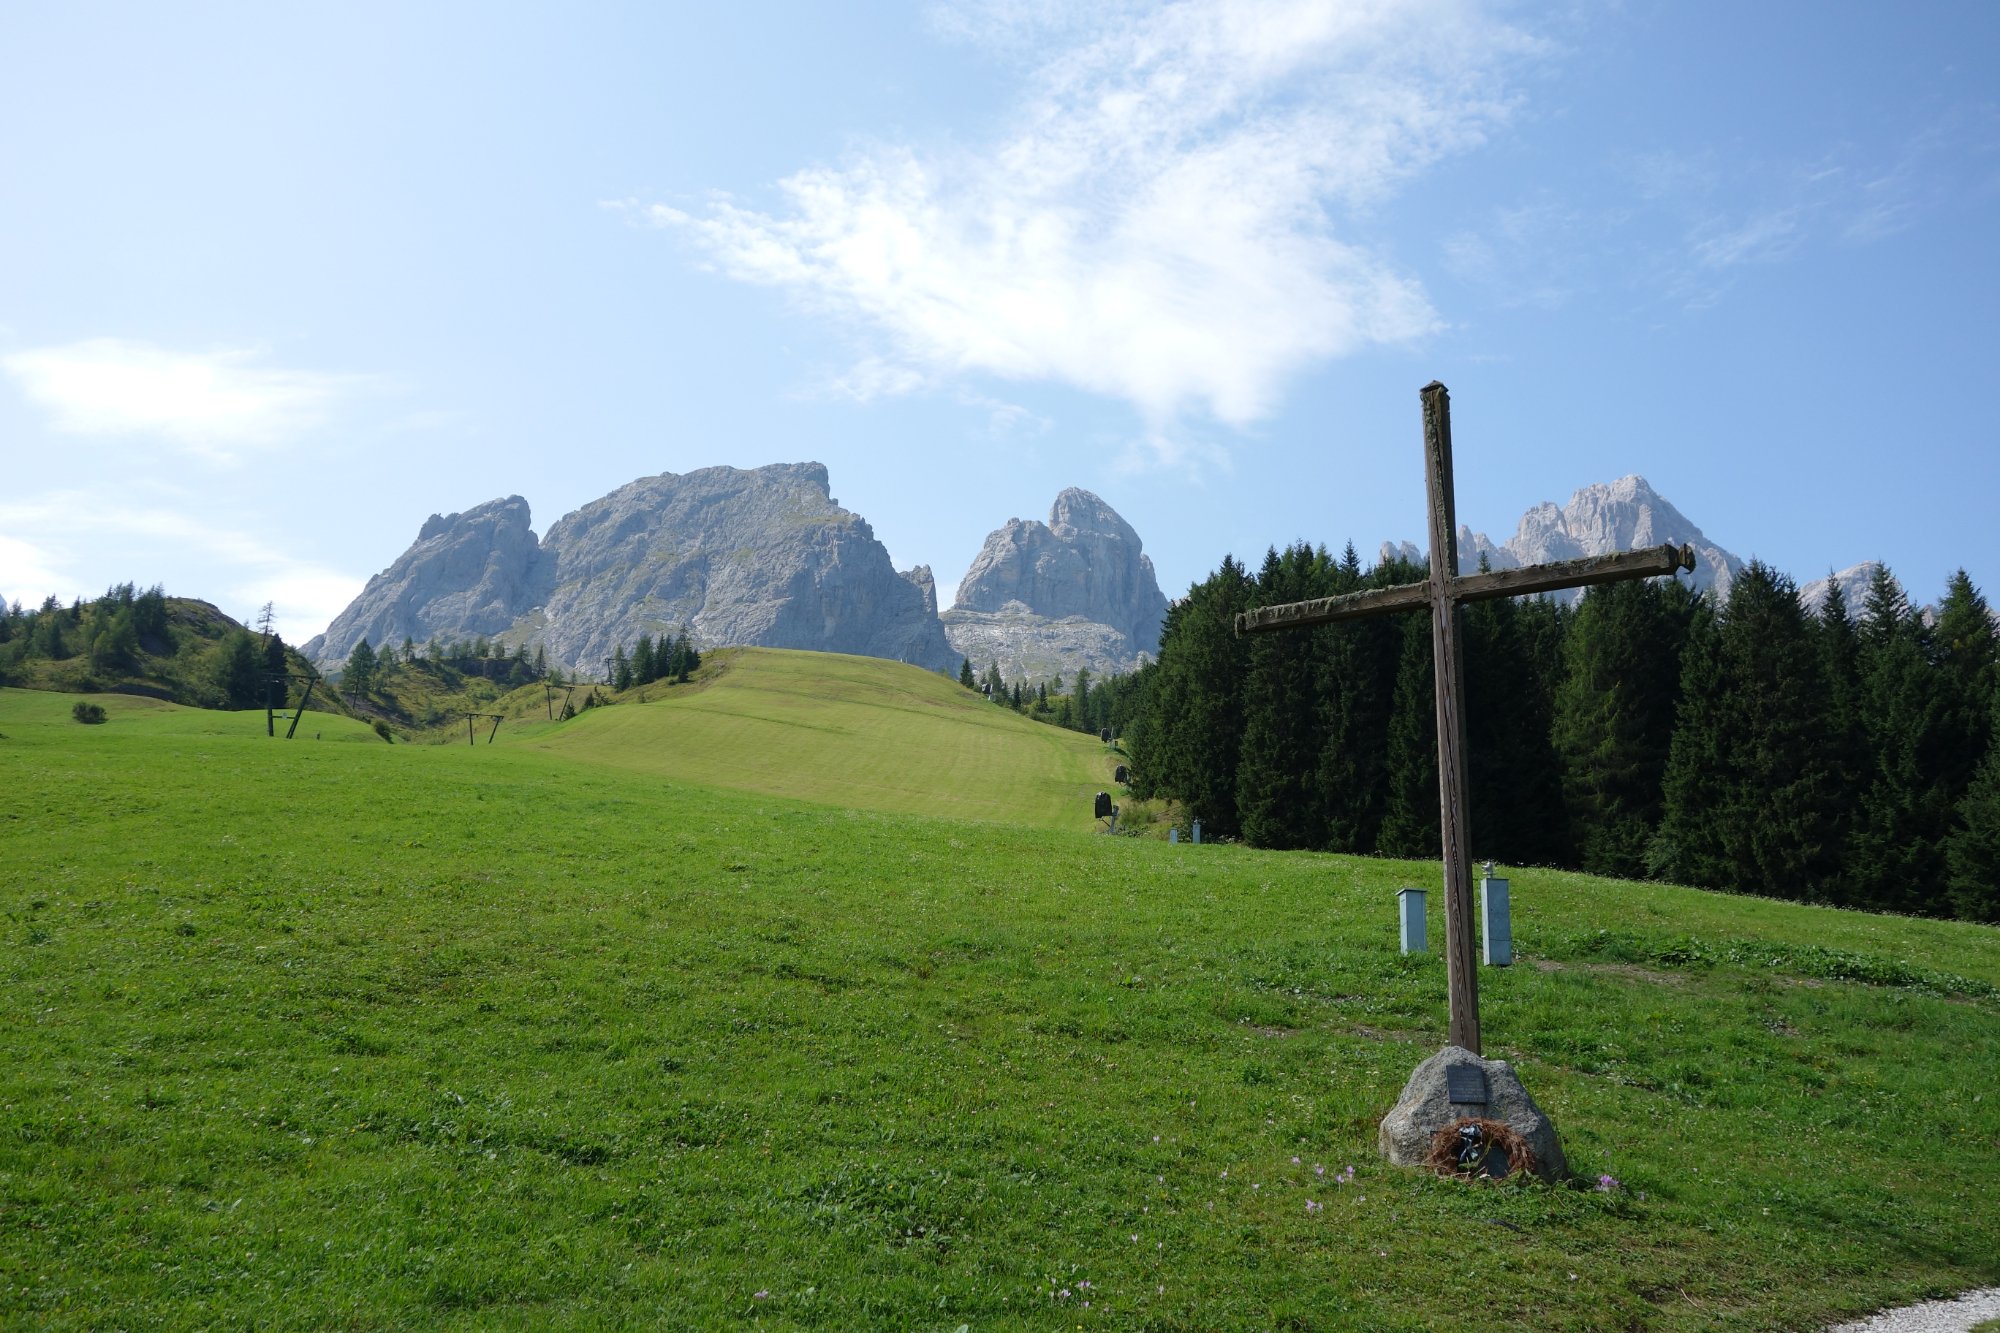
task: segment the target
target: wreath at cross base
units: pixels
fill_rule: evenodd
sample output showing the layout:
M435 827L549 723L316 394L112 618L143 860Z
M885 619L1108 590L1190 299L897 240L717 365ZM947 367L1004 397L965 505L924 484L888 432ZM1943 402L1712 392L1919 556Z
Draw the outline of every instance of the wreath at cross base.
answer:
M1426 1165L1439 1174L1448 1176L1505 1178L1535 1171L1536 1159L1528 1140L1505 1122L1479 1117L1464 1117L1443 1126L1433 1136Z

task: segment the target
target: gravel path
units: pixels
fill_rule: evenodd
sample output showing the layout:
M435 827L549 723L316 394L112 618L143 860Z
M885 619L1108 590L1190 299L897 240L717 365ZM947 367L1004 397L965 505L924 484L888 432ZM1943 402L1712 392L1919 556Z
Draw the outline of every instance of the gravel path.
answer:
M1862 1320L1841 1324L1826 1333L1963 1333L1983 1321L2000 1318L2000 1286L1972 1291L1951 1299L1935 1300L1878 1313Z

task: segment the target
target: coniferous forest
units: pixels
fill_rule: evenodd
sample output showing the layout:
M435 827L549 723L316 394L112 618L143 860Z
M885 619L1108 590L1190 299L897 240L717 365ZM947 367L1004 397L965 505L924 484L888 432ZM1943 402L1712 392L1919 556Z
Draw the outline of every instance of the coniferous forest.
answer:
M1986 600L1960 570L1933 612L1917 612L1887 569L1878 570L1858 618L1834 595L1817 613L1802 609L1790 578L1753 561L1721 604L1669 578L1598 586L1572 606L1539 597L1464 606L1471 827L1474 857L1904 913L2000 921L2000 752L1991 743L1995 727L1996 632ZM1231 558L1169 609L1159 659L1121 682L1113 724L1125 737L1135 796L1177 800L1213 834L1265 847L1424 857L1440 854L1429 617L1416 613L1238 638L1233 617L1244 609L1422 580L1423 568L1394 561L1363 571L1350 544L1341 556L1302 544L1269 553L1255 572Z

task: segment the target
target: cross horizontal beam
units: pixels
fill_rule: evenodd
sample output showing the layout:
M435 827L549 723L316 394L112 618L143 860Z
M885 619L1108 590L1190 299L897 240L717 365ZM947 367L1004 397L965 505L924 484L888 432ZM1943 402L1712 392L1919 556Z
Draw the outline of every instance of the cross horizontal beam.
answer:
M1447 593L1453 602L1491 600L1694 569L1695 559L1691 545L1668 545L1638 551L1607 554L1516 569L1492 571L1452 578ZM1432 585L1426 581L1250 610L1236 615L1236 631L1240 635L1311 626L1425 607L1432 599Z

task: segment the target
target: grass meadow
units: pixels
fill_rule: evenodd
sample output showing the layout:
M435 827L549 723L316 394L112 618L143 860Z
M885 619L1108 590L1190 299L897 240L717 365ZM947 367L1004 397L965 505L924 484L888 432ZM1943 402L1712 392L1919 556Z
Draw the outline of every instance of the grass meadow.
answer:
M385 746L359 722L309 717L296 742L266 740L263 719L103 695L106 725L73 723L70 696L0 689L0 1323L47 1327L1082 1329L1810 1328L1875 1307L2000 1279L2000 932L1514 868L1516 967L1481 972L1487 1054L1510 1059L1563 1133L1576 1185L1465 1185L1381 1164L1375 1124L1444 1029L1442 958L1397 954L1394 889L1435 880L1434 865L1097 836L1072 788L1103 785L1101 747L1057 733L1032 781L1010 769L1034 748L981 729L1033 725L977 706L959 723L898 668L867 663L815 708L808 665L786 660L740 729L692 695L504 729L496 745ZM925 791L871 755L923 735ZM757 791L757 763L794 785Z

